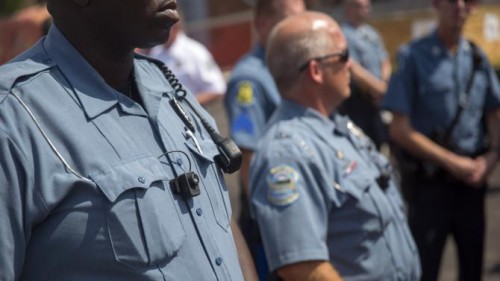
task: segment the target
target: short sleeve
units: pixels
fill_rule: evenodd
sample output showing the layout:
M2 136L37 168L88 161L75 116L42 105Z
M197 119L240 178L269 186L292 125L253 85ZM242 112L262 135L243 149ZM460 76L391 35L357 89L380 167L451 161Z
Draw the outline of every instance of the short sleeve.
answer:
M29 231L25 224L30 216L26 212L25 204L29 199L30 192L25 189L29 181L25 168L26 164L20 151L13 141L0 129L0 226L0 267L0 280L18 280L21 274L25 255L25 251L29 235Z
M487 64L487 76L489 84L487 89L488 89L486 96L485 108L483 109L486 111L491 111L496 110L500 108L500 86L499 82L498 77L494 71L494 70L489 62Z
M388 59L388 54L385 46L381 36L380 35L376 30L373 31L375 32L377 39L377 47L378 45L377 52L378 56L381 60L385 60Z
M417 80L416 73L409 48L403 47L398 54L398 62L397 67L393 73L390 80L387 92L382 103L382 108L391 111L406 115L410 115L412 108L412 102L415 98L417 92L415 80Z
M274 271L278 268L289 264L311 260L329 260L329 253L326 241L328 222L329 204L322 190L322 184L325 173L318 166L306 159L305 155L298 155L296 150L285 143L273 143L273 148L268 149L266 155L258 154L252 163L251 200L252 213L258 222L270 270Z
M225 99L225 104L228 115L231 136L238 146L255 151L255 146L263 132L268 117L266 112L268 105L265 94L264 87L259 80L251 78L242 78L240 79L233 79L229 82Z

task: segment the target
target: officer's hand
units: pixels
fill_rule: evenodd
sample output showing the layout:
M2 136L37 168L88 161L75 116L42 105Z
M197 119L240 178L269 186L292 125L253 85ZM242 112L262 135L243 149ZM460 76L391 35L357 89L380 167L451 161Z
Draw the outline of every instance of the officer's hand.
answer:
M380 107L381 104L384 97L384 95L383 94L379 94L374 91L370 91L370 95L373 105L377 106L375 107Z
M476 168L474 173L470 177L468 183L475 187L481 187L487 179L488 175L493 169L496 162L496 155L491 153L487 153L476 158L474 160Z
M470 184L472 183L473 176L477 173L476 169L477 169L475 160L471 158L458 155L454 155L448 159L448 163L445 168L449 173L458 179Z

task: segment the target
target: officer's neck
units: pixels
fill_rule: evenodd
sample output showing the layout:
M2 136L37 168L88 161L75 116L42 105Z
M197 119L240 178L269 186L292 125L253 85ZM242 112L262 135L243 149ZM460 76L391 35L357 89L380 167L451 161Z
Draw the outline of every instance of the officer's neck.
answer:
M290 88L286 92L282 94L283 97L303 106L310 108L315 110L325 117L327 117L336 109L337 105L329 104L319 92L308 87L304 88L299 86L300 87Z
M364 22L365 21L357 19L351 18L347 18L346 21L347 23L356 29L360 27Z
M74 27L68 28L64 25L61 25L60 29L66 37L79 52L93 67L100 75L105 80L107 84L116 89L121 89L129 85L129 83L133 67L133 61L134 49L120 44L120 40L114 40L115 38L101 38L98 33L90 33L86 29Z
M438 27L437 32L438 37L446 49L451 53L456 53L461 36L461 30L452 30L446 29L442 27Z
M96 70L106 82L107 84L116 89L119 89L130 84L130 78L132 74L133 66L133 51L129 54L120 56L108 57L109 53L105 49L101 50L96 49L95 51L90 51L85 54L84 55L89 62Z

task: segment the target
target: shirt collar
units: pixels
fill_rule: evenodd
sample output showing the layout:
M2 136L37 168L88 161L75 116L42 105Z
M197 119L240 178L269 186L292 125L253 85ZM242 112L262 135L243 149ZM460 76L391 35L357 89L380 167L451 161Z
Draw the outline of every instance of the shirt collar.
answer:
M254 47L252 51L253 54L260 59L265 62L265 56L266 52L264 46L259 43L257 43Z
M430 34L430 38L431 38L433 42L432 49L432 53L436 56L440 55L441 52L446 55L451 56L451 55L445 47L438 35L437 29L436 29ZM472 51L470 45L466 39L460 36L459 41L457 47L457 54L459 55L465 52L467 54Z
M336 124L331 120L320 113L314 109L304 106L288 99L283 99L278 111L277 112L276 117L282 120L293 118L301 118L301 121L307 124L317 134L325 139L330 139L335 128Z
M70 83L88 118L93 118L117 104L116 91L106 84L104 80L98 73L74 47L54 24L50 29L44 43L44 47L47 53L54 61L64 76Z
M125 99L119 93L106 83L98 73L68 40L54 24L50 30L44 43L44 47L47 53L60 69L73 88L76 95L80 102L87 117L91 119L96 117L117 104L119 100ZM173 93L172 87L167 83L158 67L151 67L146 59L134 59L134 75L140 94L149 94L160 97L165 93ZM122 108L125 112L132 114L145 115L141 108L132 103L124 101Z
M330 119L334 124L334 132L344 136L348 136L350 134L350 130L348 125L350 121L351 122L349 118L345 116L341 115L336 112L335 112L330 115Z

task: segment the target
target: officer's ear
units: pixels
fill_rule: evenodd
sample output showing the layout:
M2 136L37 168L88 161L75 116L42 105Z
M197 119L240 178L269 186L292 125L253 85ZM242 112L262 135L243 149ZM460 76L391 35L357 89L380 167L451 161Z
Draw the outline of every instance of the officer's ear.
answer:
M319 62L315 60L310 60L309 63L309 67L306 68L306 71L312 80L319 84L323 83L324 77L323 79L324 72L321 67Z
M75 4L81 7L86 7L90 5L91 0L72 0Z

